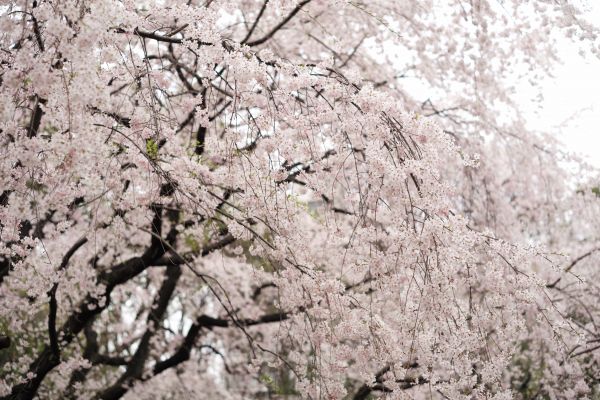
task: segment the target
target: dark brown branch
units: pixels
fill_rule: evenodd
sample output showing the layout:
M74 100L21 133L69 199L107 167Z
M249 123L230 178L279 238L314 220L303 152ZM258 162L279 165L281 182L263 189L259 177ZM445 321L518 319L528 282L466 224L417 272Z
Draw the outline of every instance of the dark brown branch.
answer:
M578 357L578 356L593 352L594 351L600 349L600 345L598 345L591 348L584 350L581 351L571 355L571 358Z
M370 394L373 389L372 385L363 384L359 389L355 395L354 394L353 400L365 400ZM375 376L375 381L378 385L382 383L382 377L390 370L390 366L386 366L377 372Z
M178 254L174 254L173 252L169 252L169 253L153 261L150 266L156 267L163 266L177 266L186 264L190 261ZM201 252L201 256L205 256L217 250L221 249L234 242L235 238L231 234L227 234L217 241L206 245Z
M58 361L60 358L60 352L56 328L56 322L57 306L56 293L59 283L57 280L48 293L49 299L48 334L49 332L50 347L54 356ZM76 242L67 252L64 256L57 270L59 272L63 271L67 266L70 259L78 249L84 245L88 240L85 236Z
M11 341L10 337L2 335L0 335L0 350L3 349L10 347L11 343Z
M192 350L199 335L203 329L211 330L216 327L226 328L230 326L230 321L226 319L214 318L204 315L197 319L195 323L189 329L183 342L179 348L172 356L165 360L156 363L153 369L152 376L156 376L167 369L174 367L188 360ZM143 381L151 378L142 375L143 369L143 364L139 360L145 360L148 354L148 343L151 333L147 331L142 338L136 353L130 362L126 371L114 385L97 396L98 399L107 400L115 400L120 398L128 391L129 387L137 381ZM250 326L281 321L287 319L288 313L275 313L273 314L267 314L257 319L249 319L237 321L246 326ZM167 278L163 284L158 294L156 308L153 307L155 317L158 313L165 314L167 301L163 300L167 297L167 292L170 288L168 282L171 278ZM204 345L200 348L210 348L222 357L222 353L217 352L212 346ZM180 275L182 270L176 268ZM149 323L153 317L149 316ZM143 353L143 357L137 355Z
M297 5L281 22L274 27L271 31L261 38L247 43L250 47L259 45L264 43L269 40L290 21L306 4L310 3L311 0L304 0Z
M257 319L238 319L238 323L243 326L253 326L267 323L280 322L287 319L290 314L282 312L280 313L276 313L268 314L264 315ZM231 326L231 321L228 319L215 318L204 315L198 318L197 322L201 327L211 329L214 327L220 327L225 328Z
M159 374L165 370L178 365L188 360L198 336L203 328L211 330L216 327L225 328L229 327L231 321L226 319L214 318L204 315L197 319L195 323L190 328L180 348L169 358L156 364L153 371L154 376ZM266 323L280 322L288 318L288 313L276 313L265 315L255 320L246 319L237 321L246 326L251 326Z
M202 250L202 256L205 256L234 242L235 238L230 234L228 234L216 242L206 245Z
M205 142L207 127L201 124L198 128L196 135L195 154L200 155L204 153L205 146ZM206 109L206 88L202 92L201 109Z
M150 347L150 341L154 335L157 327L162 323L167 307L174 292L178 281L182 273L180 266L174 266L166 269L165 275L166 277L161 286L150 310L147 320L147 328L138 345L137 350L128 364L126 370L117 381L111 386L98 395L98 398L104 400L116 400L122 397L128 390L131 385L137 380L141 379L143 373L146 360L148 358Z
M211 122L217 118L219 116L231 105L232 101L227 101L223 106L212 115L209 117L209 121Z
M155 260L161 257L165 252L162 242L153 238L151 245L142 256L133 258L117 265L100 275L97 281L105 287L104 294L99 296L88 294L80 305L67 319L61 329L61 340L65 343L70 343L76 335L110 304L110 295L115 287L128 281L143 271ZM46 346L37 357L29 366L29 372L34 373L34 377L13 387L10 394L1 398L0 400L32 400L36 395L39 387L46 375L60 363L50 346ZM161 213L160 207L154 207L155 216L152 223L153 231L156 230L155 234L160 234L160 226L159 221ZM167 242L174 242L177 232L173 227L167 236Z
M570 263L568 267L564 270L564 274L570 272L573 267L578 263L591 255L595 252L600 250L600 248L596 248L589 251L578 257ZM560 277L550 284L545 285L548 288L554 288L561 281L562 277Z
M46 103L46 99L39 98L36 94L35 98L35 102L34 109L30 123L27 133L27 138L32 138L36 136L40 127L41 119L44 113L40 105Z
M389 393L394 391L385 385L383 378L384 375L391 370L390 366L386 366L375 374L375 383L370 385L366 384L362 385L354 396L352 400L366 400L372 391L380 391ZM393 382L401 383L400 388L404 390L412 388L412 387L429 383L429 380L420 376L415 379L397 379ZM405 367L414 368L418 366L416 363L405 365Z
M183 39L179 38L175 38L164 35L160 35L153 32L150 32L136 27L134 30L134 34L135 34L141 37L151 39L162 42L179 44L183 42Z
M98 351L97 335L91 326L93 321L89 321L91 322L85 327L84 332L86 340L86 344L83 353L83 358L92 361ZM75 388L75 384L84 381L90 369L81 367L72 372L69 382L65 391L65 398L75 400L77 396Z
M213 346L211 345L205 344L198 347L201 349L208 349L213 353L221 357L222 360L226 371L227 373L231 374L232 372L228 364L227 363L225 356Z
M92 365L97 365L99 364L113 366L118 366L127 365L129 361L124 357L103 355L98 353L99 347L97 340L97 333L93 330L91 321L90 324L85 327L84 331L86 339L86 344L83 353L83 358L90 361ZM72 374L68 385L63 396L68 399L75 400L79 397L74 385L85 380L90 369L91 368L81 368L75 369Z
M269 0L265 0L253 24L245 37L241 42L241 44L244 44L249 40L257 26L269 2Z
M256 300L261 294L264 289L269 288L276 288L277 286L272 282L268 282L257 287L254 291L252 297L253 300Z
M2 256L0 259L0 285L2 284L5 277L9 274L11 267L11 260L6 256Z
M367 36L363 36L359 42L353 49L348 56L339 67L340 69L345 67L352 59L355 55Z
M121 366L126 365L130 362L127 358L119 356L109 356L101 354L96 354L92 361L93 365L99 364L113 366Z
M178 44L182 44L184 39L180 38L174 38L167 35L160 35L153 32L150 32L140 28L134 28L134 34L144 38L151 39L161 42ZM210 46L215 45L212 43L195 40L198 46ZM126 33L123 30L122 33ZM229 46L223 46L227 48Z
M116 121L117 123L126 127L130 128L131 126L130 122L131 122L130 118L124 117L121 116L113 112L109 112L103 111L98 108L94 106L93 106L89 108L92 112L93 113L100 113L109 117Z
M36 18L32 15L31 15L33 23L33 28L37 43L41 52L45 51L45 47L42 38L40 29L39 24Z

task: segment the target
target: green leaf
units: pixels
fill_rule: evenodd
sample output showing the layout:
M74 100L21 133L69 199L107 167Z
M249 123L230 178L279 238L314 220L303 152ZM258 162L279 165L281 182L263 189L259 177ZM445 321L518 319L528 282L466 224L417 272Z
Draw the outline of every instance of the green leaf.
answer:
M30 179L26 181L26 187L34 191L41 192L45 190L46 186L43 184L33 179Z
M146 151L150 159L155 160L158 158L158 150L159 152L158 144L152 139L147 139L146 144Z
M187 235L185 238L185 244L190 248L193 253L199 253L201 249L200 250L200 245L196 239L191 235Z

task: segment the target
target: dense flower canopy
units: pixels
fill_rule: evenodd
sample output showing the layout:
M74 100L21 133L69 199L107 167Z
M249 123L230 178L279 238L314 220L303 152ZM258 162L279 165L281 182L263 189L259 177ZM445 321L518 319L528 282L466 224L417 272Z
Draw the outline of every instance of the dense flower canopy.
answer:
M600 270L600 193L596 172L565 152L549 136L529 130L512 94L550 72L558 57L556 42L566 38L591 57L600 52L597 28L587 22L584 10L566 1L315 0L124 0L4 1L0 7L0 399L47 399L264 398L277 395L312 399L421 398L591 398L600 394ZM407 81L417 81L431 96L419 101Z

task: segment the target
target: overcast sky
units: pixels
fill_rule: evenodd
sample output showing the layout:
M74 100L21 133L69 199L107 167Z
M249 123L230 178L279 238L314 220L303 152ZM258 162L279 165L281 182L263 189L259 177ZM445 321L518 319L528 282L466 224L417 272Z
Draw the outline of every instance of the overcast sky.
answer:
M553 132L572 150L587 155L588 161L600 168L600 60L590 58L586 60L573 51L565 50L567 57L564 65L556 69L554 79L549 79L542 84L544 99L540 104L535 106L523 104L530 118L531 126L541 130ZM526 98L522 98L524 103L530 100Z
M539 107L531 108L531 127L556 133L561 141L570 149L585 155L591 163L600 168L600 60L591 56L587 60L580 56L572 44L565 44L562 50L565 64L555 69L555 77L546 81L542 84L544 99ZM586 2L590 7L590 21L600 21L600 0L590 0ZM565 127L558 126L566 122ZM523 97L524 102L529 100Z

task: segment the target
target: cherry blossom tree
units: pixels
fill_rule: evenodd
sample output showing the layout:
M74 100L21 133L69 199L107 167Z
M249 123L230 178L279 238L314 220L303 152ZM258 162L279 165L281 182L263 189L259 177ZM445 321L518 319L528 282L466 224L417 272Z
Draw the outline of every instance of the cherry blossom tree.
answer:
M585 6L560 1L256 0L74 1L14 0L0 5L0 125L0 399L46 399L265 398L281 396L316 399L419 398L591 398L600 394L600 254L600 193L596 171L565 152L549 135L532 130L516 104L514 94L551 73L558 60L557 41L569 40L589 57L599 54L598 29L586 20ZM422 101L409 82L417 82L430 97Z

